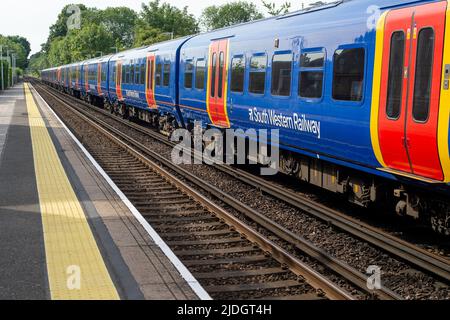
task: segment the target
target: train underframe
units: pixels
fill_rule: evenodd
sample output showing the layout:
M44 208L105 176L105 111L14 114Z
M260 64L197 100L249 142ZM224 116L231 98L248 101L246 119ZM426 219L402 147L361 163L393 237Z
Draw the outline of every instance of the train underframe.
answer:
M303 181L335 193L345 195L349 202L368 208L375 206L380 207L382 203L384 208L390 208L400 216L409 217L431 226L435 232L448 236L450 235L450 203L444 195L434 194L427 190L382 178L377 177L321 160L304 156L283 150L280 156L280 172L295 177Z
M443 195L435 194L424 188L413 187L409 184L405 184L370 175L325 161L305 156L290 151L280 150L279 171L283 174L294 177L302 181L344 196L352 203L367 208L383 204L382 208L390 208L399 215L419 220L423 223L430 225L435 232L446 236L450 236L450 201ZM157 110L145 110L129 106L119 102L112 104L106 99L87 94L83 96L79 91L71 91L67 92L92 104L101 107L123 118L138 119L147 123L157 129L163 134L170 136L173 131L179 127L175 118L169 114L159 114ZM60 87L55 88L66 91Z

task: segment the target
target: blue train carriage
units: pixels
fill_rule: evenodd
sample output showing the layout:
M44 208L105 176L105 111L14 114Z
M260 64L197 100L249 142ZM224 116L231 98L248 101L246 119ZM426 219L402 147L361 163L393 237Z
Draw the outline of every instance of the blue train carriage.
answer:
M108 96L108 65L109 61L112 56L111 55L105 56L88 60L83 62L82 65L83 77L82 75L83 83L83 88L81 92L84 100L94 105L103 106L105 101Z
M450 172L448 126L449 104L441 100L450 98L445 90L439 100L441 75L450 63L450 38L444 39L445 17L447 10L447 1L414 1L362 0L358 1L341 1L309 11L303 11L214 31L191 38L182 46L180 68L180 110L187 127L192 128L193 120L203 120L205 127L244 129L279 129L281 153L280 170L315 185L335 192L348 194L350 201L365 206L393 197L399 214L407 214L416 217L420 214L442 213L445 226L450 232L448 203ZM416 66L417 80L412 69L404 86L411 89L409 99L398 84L402 83L404 67L411 63ZM406 55L402 61L395 61L411 41L417 42L410 59ZM399 109L402 116L398 118L388 116L392 109ZM415 153L415 158L405 160L400 153ZM444 61L432 57L442 57L444 48ZM406 126L411 126L411 131L405 131ZM367 8L379 8L378 12ZM401 30L404 37L395 32ZM395 139L396 146L389 144Z
M82 64L81 62L77 62L70 65L69 66L69 88L68 93L78 98L81 97L82 81L81 83L82 69Z
M108 62L108 100L106 103L106 107L117 114L126 117L131 114L135 114L135 108L140 109L147 109L146 92L146 82L147 71L146 67L147 47L134 49L112 55Z
M58 71L59 73L59 80L58 85L59 83L59 88L61 91L65 91L66 85L66 70L64 65L62 66L60 66Z
M54 67L52 68L46 69L41 71L41 78L44 82L52 87L57 88L61 87L60 86L60 81L61 71L60 73L61 68L59 67Z
M168 134L174 129L183 125L178 106L178 65L180 49L187 38L182 38L124 52L117 54L110 59L109 92L109 99L115 112L125 117L135 117L159 127L160 131Z

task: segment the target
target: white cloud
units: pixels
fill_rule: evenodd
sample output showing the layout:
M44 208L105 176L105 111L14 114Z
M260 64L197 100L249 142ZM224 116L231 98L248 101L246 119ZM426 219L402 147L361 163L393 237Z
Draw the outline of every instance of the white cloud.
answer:
M30 41L32 48L32 54L40 50L40 45L46 41L49 32L49 28L56 20L58 15L64 6L71 3L81 3L90 7L105 8L111 6L126 6L139 12L142 2L149 2L142 0L41 0L36 1L28 0L2 0L2 7L7 9L0 12L0 34L5 35L20 35L25 37ZM199 17L203 9L212 4L219 5L233 1L229 0L216 0L212 2L209 0L195 0L191 1L185 0L165 0L169 3L180 8L188 6L190 12ZM306 5L317 0L302 0L298 1L291 1L292 5L292 9L300 9L303 3ZM260 0L252 0L262 11L264 11ZM269 2L274 2L279 5L287 1L285 0L269 0Z

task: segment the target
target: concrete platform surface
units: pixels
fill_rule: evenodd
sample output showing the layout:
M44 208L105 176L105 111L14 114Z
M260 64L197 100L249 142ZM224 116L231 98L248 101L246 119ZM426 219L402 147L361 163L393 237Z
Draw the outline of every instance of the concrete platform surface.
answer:
M154 240L143 223L123 200L123 196L118 193L62 124L31 87L20 84L0 95L0 299L199 299L195 289L198 283L188 282L182 268L176 267L174 263Z

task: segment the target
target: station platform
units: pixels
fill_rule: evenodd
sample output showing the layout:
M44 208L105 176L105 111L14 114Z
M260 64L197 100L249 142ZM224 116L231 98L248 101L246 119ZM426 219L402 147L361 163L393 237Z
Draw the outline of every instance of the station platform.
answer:
M0 299L96 299L156 299L160 300L175 299L189 300L207 297L197 282L138 214L81 145L31 86L26 83L18 85L0 94Z

